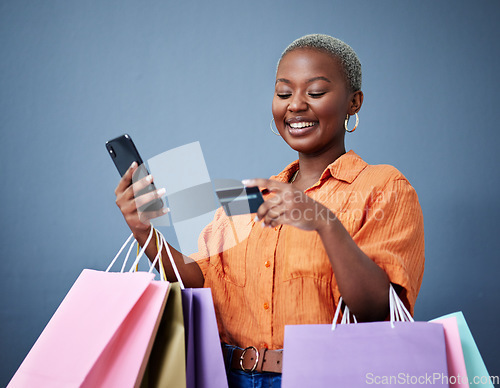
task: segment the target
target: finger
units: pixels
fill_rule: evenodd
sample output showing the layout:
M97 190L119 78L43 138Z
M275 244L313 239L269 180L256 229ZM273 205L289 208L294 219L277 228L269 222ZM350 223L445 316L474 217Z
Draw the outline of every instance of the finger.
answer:
M152 191L152 192L147 193L136 198L135 199L136 206L138 209L151 202L159 199L163 196L165 195L166 191L164 188L160 188L162 189Z
M281 206L281 203L277 204L274 204L269 200L263 203L259 208L256 215L258 220L261 220L265 222L263 223L269 222L269 220L273 219L279 216L285 210L282 210L284 206Z
M141 196L144 192L143 190L150 185L153 181L153 175L149 175L133 183L129 188L133 194L133 197L137 198L137 197ZM154 186L152 186L148 191L153 191Z
M115 194L118 195L126 190L130 185L132 181L132 177L134 172L137 168L138 167L137 162L134 161L125 173L119 182L119 183L115 190Z
M276 220L281 217L284 213L285 212L283 208L279 207L274 207L269 210L264 218L265 218L266 223L270 223L271 221Z
M262 203L257 210L256 215L256 220L262 220L267 213L269 209L273 206L270 202L269 200Z
M260 206L256 213L256 220L258 220L262 219L268 210L275 206L278 206L284 203L284 196L286 197L287 192L285 189L285 191L278 193L273 193L276 195L271 195L270 197L266 198L265 202Z
M278 191L283 188L287 186L288 184L274 180L268 179L258 178L254 178L256 179L247 179L242 181L243 185L247 187L251 187L258 186L262 188L266 188L270 191Z
M270 208L271 207L276 206L282 203L283 202L283 198L282 196L278 194L279 195L272 195L267 198L265 202L267 202Z
M262 221L262 224L269 227L277 225L282 224L282 217L285 213L285 212L284 208L282 208L274 207L267 212Z
M157 210L153 211L149 211L139 212L139 220L144 224L149 225L149 221L156 218L163 216L169 212L171 211L168 207L164 207L164 208Z

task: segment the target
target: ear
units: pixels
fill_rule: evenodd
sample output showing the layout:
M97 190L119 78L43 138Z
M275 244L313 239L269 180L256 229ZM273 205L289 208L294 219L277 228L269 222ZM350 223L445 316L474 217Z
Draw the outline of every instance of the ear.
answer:
M363 101L364 96L362 91L360 90L351 94L350 102L348 111L349 115L353 115L358 112L361 108Z

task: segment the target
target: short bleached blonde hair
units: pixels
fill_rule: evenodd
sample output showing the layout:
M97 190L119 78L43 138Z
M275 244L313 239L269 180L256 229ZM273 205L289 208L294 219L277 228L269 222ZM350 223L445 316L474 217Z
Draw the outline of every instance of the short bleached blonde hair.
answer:
M353 92L361 90L362 78L361 64L357 55L353 49L346 43L336 38L322 34L312 34L310 35L306 35L293 41L283 52L278 62L278 66L281 61L286 54L294 50L304 48L314 49L325 52L338 60L343 68L348 85L351 91Z

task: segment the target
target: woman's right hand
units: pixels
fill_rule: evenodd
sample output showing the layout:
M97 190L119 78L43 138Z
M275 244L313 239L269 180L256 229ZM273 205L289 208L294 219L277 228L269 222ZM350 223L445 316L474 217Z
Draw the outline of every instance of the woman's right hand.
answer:
M153 201L158 200L165 194L165 189L163 188L148 192L136 197L135 193L138 193L153 182L153 177L149 175L133 183L133 176L139 167L135 161L129 168L123 176L115 190L116 199L116 203L123 215L129 227L136 238L149 232L151 219L162 216L168 212L168 208L164 208L154 211L145 212L138 209Z
M149 175L133 183L133 177L138 168L138 164L134 162L123 176L115 190L116 202L135 238L140 245L144 246L151 229L150 220L157 217L162 216L170 211L165 206L161 209L153 211L141 211L140 208L147 204L160 199L165 193L165 189L161 188L138 196L135 195L153 182L153 177ZM168 245L181 277L186 287L203 287L204 283L204 278L199 266L192 260ZM168 280L173 282L178 280L171 265L165 245L162 251L162 259ZM157 254L157 248L154 243L150 243L146 250L146 254L152 262Z

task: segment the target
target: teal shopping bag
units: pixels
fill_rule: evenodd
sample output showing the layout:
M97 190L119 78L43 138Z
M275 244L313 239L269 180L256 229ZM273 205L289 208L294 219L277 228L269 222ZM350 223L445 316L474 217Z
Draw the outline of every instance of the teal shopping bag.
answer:
M455 317L457 321L466 369L469 383L471 387L479 387L494 388L494 386L490 379L488 371L473 337L462 312L460 311L437 318L437 319Z

